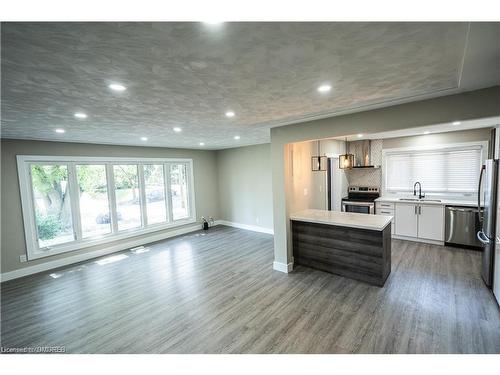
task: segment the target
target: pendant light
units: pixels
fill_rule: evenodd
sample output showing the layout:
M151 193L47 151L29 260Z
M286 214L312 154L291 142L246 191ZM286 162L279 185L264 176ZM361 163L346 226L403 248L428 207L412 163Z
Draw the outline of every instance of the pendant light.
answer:
M349 153L348 152L348 145L347 138L345 138L345 154L339 156L339 168L342 169L350 169L353 167L354 163L354 155Z
M320 142L318 139L317 144L317 156L312 156L311 165L312 172L313 171L326 171L327 167L327 157L325 156L320 156Z

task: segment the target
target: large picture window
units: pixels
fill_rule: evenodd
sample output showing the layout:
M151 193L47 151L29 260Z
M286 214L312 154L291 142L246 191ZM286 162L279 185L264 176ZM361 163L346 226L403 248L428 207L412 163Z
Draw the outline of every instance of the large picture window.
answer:
M82 230L82 237L84 238L111 233L111 224L107 182L105 165L76 165L76 169L79 194L80 219Z
M138 165L113 165L116 206L116 212L117 216L118 230L125 230L139 227L142 225L141 220L141 209L139 193L138 172Z
M170 164L170 181L172 194L172 198L173 216L174 220L181 219L189 216L189 204L187 190L186 165L182 164Z
M425 192L453 195L460 194L473 194L477 193L480 168L484 160L486 151L486 144L477 143L468 144L427 147L420 149L407 149L383 150L383 185L385 192L412 192L414 182L420 181Z
M160 164L151 164L147 165L144 165L144 173L147 214L147 224L155 224L164 222L168 220L167 213L166 198L166 189L164 173L164 166Z
M18 168L28 253L28 259L34 259L63 252L75 250L89 246L189 223L196 222L194 202L193 175L192 159L146 159L70 157L18 156Z
M32 214L35 217L38 246L44 248L49 248L58 244L70 242L75 240L71 214L70 199L70 195L68 191L68 166L61 164L53 164L49 165L37 164L31 164L31 170L34 210Z

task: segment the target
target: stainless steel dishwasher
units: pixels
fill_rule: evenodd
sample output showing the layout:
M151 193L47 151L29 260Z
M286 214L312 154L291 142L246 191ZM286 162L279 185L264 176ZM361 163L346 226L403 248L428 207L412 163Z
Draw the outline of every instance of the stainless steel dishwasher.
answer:
M445 245L450 246L454 246L470 248L481 250L482 246L477 238L476 234L480 229L479 216L478 207L446 206L445 211Z

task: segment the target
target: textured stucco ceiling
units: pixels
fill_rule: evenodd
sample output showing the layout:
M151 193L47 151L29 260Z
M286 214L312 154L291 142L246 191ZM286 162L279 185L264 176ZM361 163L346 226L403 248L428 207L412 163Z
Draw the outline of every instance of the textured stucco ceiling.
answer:
M268 142L270 127L376 104L429 95L457 88L467 37L468 23L225 23L217 26L198 23L3 23L2 31L2 137L174 147L198 148L201 140L211 149ZM129 88L123 93L111 92L106 85L112 82L121 82ZM331 83L333 90L325 96L315 89L324 82ZM89 115L85 120L75 119L73 114L80 111ZM223 114L232 109L237 115L230 119ZM54 128L66 128L66 134L55 134ZM184 128L178 135L171 129L177 126ZM150 138L147 142L140 141L141 135ZM241 135L239 142L233 139L233 135Z

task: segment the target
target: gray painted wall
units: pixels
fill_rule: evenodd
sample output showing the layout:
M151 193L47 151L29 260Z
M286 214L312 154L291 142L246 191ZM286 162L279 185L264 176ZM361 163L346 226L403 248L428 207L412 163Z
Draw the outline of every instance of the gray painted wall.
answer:
M273 226L272 207L272 190L270 158L270 144L251 146L217 151L219 198L220 205L219 209L220 219L237 223L261 227L272 230Z
M218 200L217 159L215 151L157 148L70 143L10 140L2 139L1 144L1 257L1 272L3 273L46 262L101 249L105 247L120 244L128 240L111 242L105 245L95 246L28 262L21 263L19 259L20 255L26 254L26 250L17 169L16 155L90 156L115 157L153 157L166 158L170 157L189 158L193 159L196 208L197 217L208 216L219 217ZM146 243L148 235L141 235L133 238L144 238ZM168 232L172 230L164 230Z

